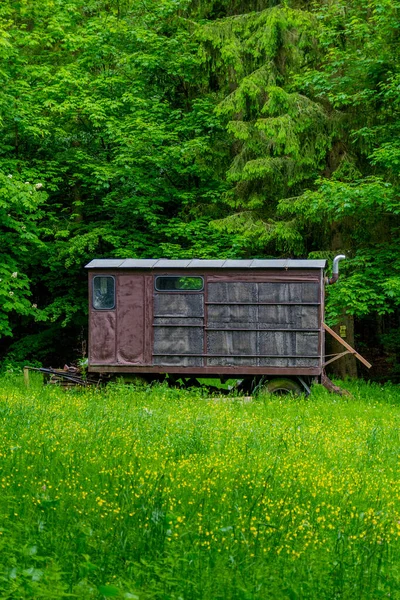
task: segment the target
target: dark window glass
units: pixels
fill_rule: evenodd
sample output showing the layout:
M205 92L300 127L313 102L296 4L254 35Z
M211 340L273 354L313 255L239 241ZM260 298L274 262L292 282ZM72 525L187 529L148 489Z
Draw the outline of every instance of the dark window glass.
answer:
M202 291L204 283L202 277L190 276L162 276L156 277L155 284L156 290L161 291Z
M110 276L95 276L93 280L93 306L95 309L102 310L113 309L115 306L115 281L114 277Z

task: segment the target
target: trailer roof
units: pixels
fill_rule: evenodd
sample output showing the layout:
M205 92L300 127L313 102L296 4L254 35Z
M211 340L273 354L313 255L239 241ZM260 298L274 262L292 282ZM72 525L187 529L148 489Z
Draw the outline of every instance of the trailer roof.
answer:
M299 268L306 269L324 269L326 265L326 260L288 259L277 259L219 260L187 259L176 260L168 259L94 259L84 267L88 269L182 269L190 268L191 269L207 269L222 268L243 269L252 268L285 269Z

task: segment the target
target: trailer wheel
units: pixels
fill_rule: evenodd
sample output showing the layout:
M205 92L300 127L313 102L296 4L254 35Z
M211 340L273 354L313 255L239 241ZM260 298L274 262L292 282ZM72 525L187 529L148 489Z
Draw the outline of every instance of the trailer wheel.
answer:
M272 379L264 383L262 387L262 391L272 394L277 395L284 395L291 394L297 396L303 395L305 391L300 383L293 379L287 378L275 378L277 379Z

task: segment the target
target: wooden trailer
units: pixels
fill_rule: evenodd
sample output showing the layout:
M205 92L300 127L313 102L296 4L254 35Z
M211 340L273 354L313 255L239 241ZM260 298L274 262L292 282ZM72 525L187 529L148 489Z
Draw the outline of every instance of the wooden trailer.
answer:
M179 260L154 259L95 259L87 265L89 276L89 344L88 373L117 374L134 374L156 379L165 374L172 378L235 378L255 382L272 381L272 388L300 386L307 390L313 380L320 382L324 366L324 284L338 279L324 280L325 260ZM274 378L288 382L284 385L274 382Z

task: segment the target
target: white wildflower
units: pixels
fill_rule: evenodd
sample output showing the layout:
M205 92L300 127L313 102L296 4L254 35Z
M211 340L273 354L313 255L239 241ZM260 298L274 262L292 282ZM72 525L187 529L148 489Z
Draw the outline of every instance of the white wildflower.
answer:
M11 290L9 293L9 296L13 296L14 294L13 290L12 292Z
M37 308L37 304L32 304L32 308L36 309Z
M8 176L8 178L12 179L10 178L14 177L10 174Z
M35 185L35 189L38 190L42 188L43 186L43 184L42 183L38 183Z
M18 274L18 272L13 272L11 276L13 277L11 278L17 278Z

